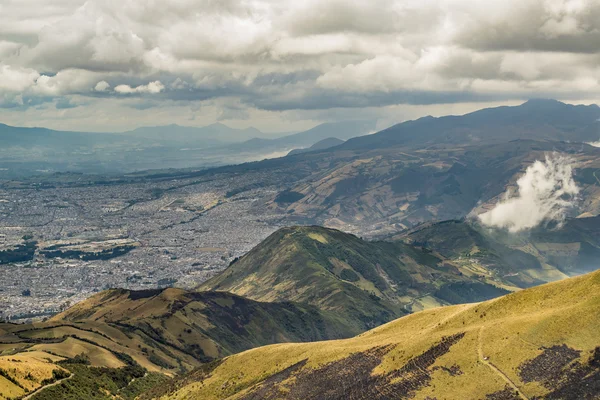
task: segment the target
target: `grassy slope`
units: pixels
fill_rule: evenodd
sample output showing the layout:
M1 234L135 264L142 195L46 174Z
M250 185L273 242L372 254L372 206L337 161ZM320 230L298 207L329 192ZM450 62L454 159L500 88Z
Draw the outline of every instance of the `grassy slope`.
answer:
M402 315L418 302L418 307L444 304L443 300L434 296L435 292L448 283L471 284L477 282L474 278L463 277L454 267L442 265L442 260L425 251L401 243L367 242L338 230L314 227L293 227L280 229L219 275L201 286L202 290L223 290L260 301L294 301L306 303L347 316L347 321L355 321L358 329L368 329ZM483 286L480 295L485 296L485 289L495 289Z
M109 324L129 333L143 333L156 342L177 349L203 362L265 344L293 341L310 341L351 336L355 331L344 325L333 313L321 312L314 307L291 303L261 303L223 292L189 292L178 289L168 289L160 291L136 292L117 289L105 292L75 306L56 317L52 321L86 322L95 321Z
M152 372L173 373L183 372L210 360L263 345L284 342L300 342L349 337L361 332L346 324L334 313L319 310L313 306L290 303L261 303L226 293L199 293L173 289L137 292L115 289L104 292L76 305L45 323L22 325L0 324L0 342L15 343L6 349L26 346L19 351L43 351L69 358L85 353L92 365L98 367L119 368L125 365L122 354L132 357L138 364Z
M351 339L304 344L282 344L255 349L227 358L200 382L189 383L163 398L242 399L276 398L301 399L341 399L350 398L391 399L412 396L417 399L495 398L500 399L527 398L599 398L600 380L600 271L590 274L525 290L482 303L453 306L428 310L404 317Z
M0 356L0 399L10 399L22 396L39 388L44 380L52 378L54 370L59 370L64 369L52 363L63 359L48 353L36 351L29 352L10 355Z

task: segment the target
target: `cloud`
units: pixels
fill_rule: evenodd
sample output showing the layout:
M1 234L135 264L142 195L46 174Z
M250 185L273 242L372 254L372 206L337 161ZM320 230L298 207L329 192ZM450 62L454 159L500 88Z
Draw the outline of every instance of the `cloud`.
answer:
M105 81L99 81L94 88L95 91L100 92L106 92L110 87L110 85Z
M141 85L134 87L128 85L122 84L124 85L119 85L114 88L115 92L122 94L132 94L136 93L140 94L143 93L152 94L156 94L162 92L166 87L159 81L149 82L147 85Z
M187 102L228 99L249 109L238 114L251 114L250 108L272 111L321 110L415 104L448 104L468 101L513 100L541 97L599 99L598 62L600 55L600 2L596 0L335 0L325 1L260 0L246 1L178 0L141 2L112 0L5 1L0 8L0 78L10 75L11 79L0 79L0 99L6 104L33 104L57 101L56 97L77 95L121 101L125 94L161 94L157 99L177 102L184 108Z
M533 228L545 222L554 221L560 223L564 220L568 212L575 204L579 190L573 179L573 169L572 162L569 158L556 154L546 155L545 161L536 160L517 181L518 191L513 194L510 190L505 193L504 198L491 210L479 215L479 219L485 226L506 229L513 233Z
M27 68L20 68L7 65L0 65L0 91L7 92L21 92L34 85L40 75L35 70Z

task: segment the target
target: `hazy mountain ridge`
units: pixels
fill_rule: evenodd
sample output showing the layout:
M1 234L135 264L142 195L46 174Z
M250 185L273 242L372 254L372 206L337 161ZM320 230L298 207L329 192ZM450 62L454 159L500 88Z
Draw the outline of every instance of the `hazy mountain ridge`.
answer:
M342 140L334 137L330 137L332 138L327 138L320 141L307 148L291 150L288 154L288 156L312 151L323 150L343 144L345 142Z
M257 138L241 143L234 145L228 147L231 149L249 151L249 150L270 149L275 148L282 149L286 148L289 150L298 147L309 147L325 139L333 137L337 138L341 140L345 140L370 133L375 127L375 121L344 121L342 122L334 122L324 123L305 131L282 137L273 139L265 139Z
M142 127L129 131L123 132L122 135L138 137L145 139L156 140L167 142L173 141L181 143L185 145L195 145L203 147L222 145L228 143L242 142L249 139L268 136L254 127L242 129L237 129L231 128L221 123L216 123L202 127L181 126L176 124L161 126Z
M373 122L350 122L324 123L306 131L290 134L265 134L255 128L235 129L220 123L199 127L173 125L143 127L121 133L97 133L58 131L42 128L23 128L0 125L0 144L4 146L0 152L0 175L10 177L18 177L38 174L42 171L65 172L108 173L112 174L153 169L180 168L205 168L285 156L291 149L311 146L323 139L333 136L348 138L368 133L374 126Z
M460 116L426 117L398 124L372 135L350 140L343 147L347 149L365 149L384 148L388 146L401 145L414 147L444 143L464 145L471 143L497 143L520 139L587 142L598 140L600 133L598 119L600 115L600 108L596 105L570 105L555 100L535 99L518 106L507 106L484 109Z

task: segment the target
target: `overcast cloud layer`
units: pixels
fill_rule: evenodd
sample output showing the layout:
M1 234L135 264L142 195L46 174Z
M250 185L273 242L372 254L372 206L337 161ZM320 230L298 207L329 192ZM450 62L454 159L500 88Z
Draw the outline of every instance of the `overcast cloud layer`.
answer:
M399 120L420 114L471 109L496 102L514 102L534 96L594 102L600 93L600 0L318 0L289 1L285 0L0 0L0 121L95 130L112 130L130 126L165 123L200 124L216 120L277 130L329 119L343 119L354 116Z

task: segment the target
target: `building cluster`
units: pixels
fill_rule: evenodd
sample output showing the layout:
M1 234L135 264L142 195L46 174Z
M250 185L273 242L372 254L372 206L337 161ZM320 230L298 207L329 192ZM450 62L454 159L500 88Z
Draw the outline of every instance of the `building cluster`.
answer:
M0 251L11 251L26 242L35 242L36 250L30 260L0 264L3 278L0 282L0 319L24 320L49 316L100 291L110 288L144 289L171 286L192 288L226 268L233 259L244 254L285 222L285 216L271 211L266 205L277 191L276 187L261 184L265 178L257 174L241 177L225 175L202 179L137 182L98 186L94 185L69 186L41 189L4 187L0 189ZM134 245L126 254L95 256L123 242ZM50 251L63 251L66 256L49 257Z

